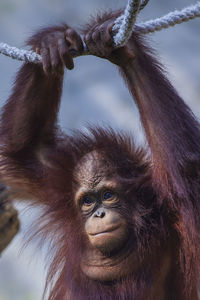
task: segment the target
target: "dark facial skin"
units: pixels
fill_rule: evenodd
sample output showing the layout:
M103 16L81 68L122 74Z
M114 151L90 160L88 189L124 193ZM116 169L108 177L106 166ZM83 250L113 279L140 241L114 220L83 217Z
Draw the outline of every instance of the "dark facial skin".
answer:
M88 248L83 256L82 269L85 274L93 279L107 281L120 276L119 269L123 272L122 268L119 264L120 260L123 261L122 254L124 248L126 248L129 233L127 221L120 211L120 207L124 202L122 190L120 185L117 181L117 177L112 167L106 164L105 160L98 152L94 151L85 156L79 163L75 171L76 186L75 201L77 207L79 211L84 224L84 231L87 237L89 244ZM130 271L130 268L126 268L126 273ZM112 264L112 270L110 267Z
M126 240L128 232L127 231L127 225L125 221L118 212L115 211L112 207L112 200L114 205L115 200L116 202L115 195L110 191L103 194L105 195L109 194L113 194L109 199L100 203L100 205L88 219L85 224L85 230L88 236L90 242L92 246L93 246L99 250L103 253L111 253L118 250L122 247ZM108 202L111 201L111 203Z
M100 251L104 254L109 254L118 251L126 241L128 236L128 232L127 223L124 217L118 212L122 201L121 196L122 198L120 187L116 180L111 167L106 165L101 156L101 155L96 152L92 152L87 155L78 165L79 172L76 176L78 183L78 188L75 195L75 201L84 221L84 229L91 245Z

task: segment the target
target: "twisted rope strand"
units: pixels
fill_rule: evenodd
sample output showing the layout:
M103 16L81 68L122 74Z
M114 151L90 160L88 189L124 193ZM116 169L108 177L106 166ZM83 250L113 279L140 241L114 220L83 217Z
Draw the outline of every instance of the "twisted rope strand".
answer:
M121 46L125 44L126 42L130 37L132 32L133 26L135 23L137 15L140 9L140 0L129 0L123 15L122 17L117 18L115 22L112 30L113 34L113 37L114 45L116 48Z
M5 43L0 43L0 53L4 54L5 55L14 59L16 59L20 61L30 62L33 63L37 63L35 64L41 63L41 57L40 55L33 51L21 49L15 48L17 47L12 47Z
M124 19L124 14L120 16L115 20L115 22L114 27L115 25L115 30L118 31L120 26L122 23ZM147 4L148 4L149 0L143 0L143 1L139 8L139 12L144 9Z
M200 3L199 1L196 5L192 5L183 9L184 10L178 11L177 10L157 19L148 21L144 23L140 24L137 25L137 30L143 34L152 33L156 31L160 31L160 30L168 28L171 26L175 26L176 24L180 24L196 18L200 16Z
M136 30L144 34L155 32L183 22L186 22L197 17L200 17L200 1L196 5L192 5L187 7L180 11L177 10L157 19L148 21L137 25ZM124 14L116 19L115 24L113 30L118 32L114 36L114 40L117 47L121 45L120 43L125 44L128 39L129 39L132 32L137 13L150 1L148 0L144 0L141 5L139 5L140 1L138 0L129 0L127 7ZM27 62L37 63L41 63L41 56L32 51L25 50L10 46L4 43L0 43L0 53L15 59ZM82 55L86 55L90 54L86 48L82 54ZM121 37L126 35L126 39ZM115 37L117 36L120 38L119 39Z

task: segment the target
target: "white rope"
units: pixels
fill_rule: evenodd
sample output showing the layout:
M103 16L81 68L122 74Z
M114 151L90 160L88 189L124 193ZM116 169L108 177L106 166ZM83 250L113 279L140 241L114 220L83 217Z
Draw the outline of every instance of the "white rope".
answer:
M36 63L36 64L41 63L41 56L36 53L37 52L21 49L19 49L15 47L12 47L5 43L0 43L0 53L1 53L14 59L16 59L22 61Z
M183 9L184 10L179 11L175 11L168 14L160 18L153 20L148 21L142 24L138 24L137 26L137 30L143 34L152 33L156 31L159 31L163 29L168 28L171 26L185 22L200 17L200 3L199 1L196 5L192 5Z
M200 1L196 5L192 5L180 11L175 11L155 20L151 20L141 24L138 24L136 30L144 34L153 32L188 21L197 17L200 17ZM123 15L116 19L113 29L115 33L113 38L116 47L118 47L125 44L130 37L135 23L136 17L140 9L141 9L147 4L149 0L144 0L141 5L139 0L129 0L128 4ZM0 43L0 53L15 59L27 62L37 63L41 63L41 56L32 51L25 50L10 46L4 43ZM90 53L88 51L85 46L85 49L82 55L86 55Z
M112 27L114 45L116 48L121 46L125 44L130 37L132 33L133 27L135 23L137 15L139 11L140 7L140 0L129 0L123 15L116 19L113 28Z

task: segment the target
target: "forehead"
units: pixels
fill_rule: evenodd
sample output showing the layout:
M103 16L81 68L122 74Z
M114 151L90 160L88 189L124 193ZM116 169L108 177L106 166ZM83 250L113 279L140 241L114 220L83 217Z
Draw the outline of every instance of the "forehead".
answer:
M74 174L75 180L80 187L88 188L89 189L93 189L104 179L106 179L113 175L114 169L110 163L106 159L103 155L96 151L92 151L83 157L77 165Z

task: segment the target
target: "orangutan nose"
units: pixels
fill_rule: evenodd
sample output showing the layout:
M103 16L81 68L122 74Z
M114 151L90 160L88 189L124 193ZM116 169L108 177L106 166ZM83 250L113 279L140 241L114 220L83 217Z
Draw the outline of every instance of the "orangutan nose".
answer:
M105 212L103 208L98 209L95 213L94 216L94 217L103 218L105 216Z

